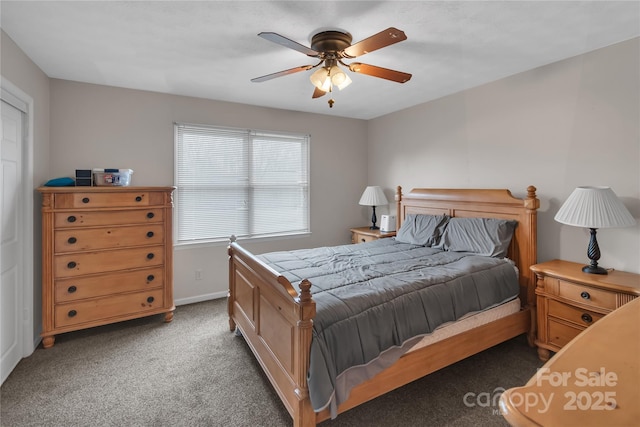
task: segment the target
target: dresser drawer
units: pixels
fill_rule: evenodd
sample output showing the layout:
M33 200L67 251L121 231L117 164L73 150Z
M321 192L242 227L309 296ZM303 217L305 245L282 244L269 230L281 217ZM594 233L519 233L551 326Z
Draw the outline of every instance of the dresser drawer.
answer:
M92 208L135 207L141 207L149 205L150 199L148 192L144 191L127 191L119 189L117 191L111 192L77 192L65 194L56 194L54 207L58 209L67 208Z
M144 312L162 308L164 304L162 288L150 291L115 295L102 298L98 298L63 304L57 304L55 307L54 320L56 328L60 328L95 321L135 314L140 316L144 316Z
M117 211L92 211L88 212L80 211L75 211L55 213L54 218L54 224L55 228L69 228L111 225L142 224L149 223L162 223L164 220L163 210L158 208L151 208L149 209Z
M68 279L59 279L55 281L55 303L73 301L88 298L103 296L125 292L139 291L156 288L164 286L163 267L157 267L155 268L145 269L119 273L102 274Z
M56 255L54 258L54 277L58 278L73 277L88 274L117 271L138 268L142 268L162 265L164 261L164 246L150 246L146 247L113 250L109 250L93 252Z
M613 310L617 308L616 299L616 293L570 282L558 279L548 278L557 282L557 295L561 297L578 303L596 308L606 309L608 311Z
M587 310L582 310L576 307L569 305L550 299L548 301L548 315L554 317L572 322L578 325L587 327L604 317L604 315Z
M71 229L59 230L55 231L55 238L54 247L55 253L73 252L80 251L147 245L158 245L163 243L164 239L164 228L162 224L148 224L150 225L132 226L118 226L99 228Z
M585 329L585 328L574 327L558 322L551 318L549 318L548 323L548 342L559 347L563 347Z

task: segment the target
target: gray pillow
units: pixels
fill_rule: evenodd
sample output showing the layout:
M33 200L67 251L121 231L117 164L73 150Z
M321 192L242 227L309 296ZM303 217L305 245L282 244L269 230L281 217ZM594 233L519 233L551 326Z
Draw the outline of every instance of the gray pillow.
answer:
M431 247L438 244L443 231L449 218L447 215L436 215L408 214L405 218L401 226L396 235L396 240L401 242Z
M517 222L518 221L487 218L460 218L454 217L449 220L442 236L440 245L444 250L458 252L469 252L481 255L501 258L506 256Z

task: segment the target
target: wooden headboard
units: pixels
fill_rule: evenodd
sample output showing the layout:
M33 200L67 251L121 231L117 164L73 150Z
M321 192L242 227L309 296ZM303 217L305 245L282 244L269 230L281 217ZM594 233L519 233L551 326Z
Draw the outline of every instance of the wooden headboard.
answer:
M411 214L426 214L437 215L446 214L452 217L478 217L516 220L518 224L509 248L508 257L516 263L520 273L520 298L523 306L535 306L535 276L529 267L537 263L537 210L539 206L539 201L536 196L536 187L528 186L526 198L521 199L513 197L510 191L506 189L441 189L417 188L406 194L402 194L402 188L398 185L395 198L397 206L396 229L399 230L406 215Z

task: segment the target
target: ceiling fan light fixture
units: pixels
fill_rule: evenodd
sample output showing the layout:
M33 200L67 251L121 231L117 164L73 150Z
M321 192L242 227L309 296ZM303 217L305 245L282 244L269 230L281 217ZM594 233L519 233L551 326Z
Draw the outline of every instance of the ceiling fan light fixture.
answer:
M343 59L352 59L407 39L404 32L394 27L390 27L352 45L352 35L342 30L325 30L315 33L311 38L311 47L305 46L274 32L260 32L258 36L285 47L295 50L319 61L315 65L311 64L293 68L251 79L252 82L261 82L288 75L317 68L310 76L310 80L315 89L312 95L312 100L321 97L333 91L334 86L341 90L350 85L352 81L348 75L337 64L343 65L350 71L404 84L411 78L411 74L359 62L343 63ZM333 106L335 100L329 99L329 107Z
M310 80L313 85L324 92L328 92L331 88L331 84L330 69L326 67L322 67L317 70L310 76Z
M331 83L336 86L341 90L347 87L352 81L347 74L343 71L336 65L335 65L330 68L329 74L331 78Z

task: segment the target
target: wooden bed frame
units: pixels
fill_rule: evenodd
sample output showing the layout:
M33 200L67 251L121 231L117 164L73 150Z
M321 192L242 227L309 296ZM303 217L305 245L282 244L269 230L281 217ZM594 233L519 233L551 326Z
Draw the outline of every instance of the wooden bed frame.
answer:
M366 382L352 389L348 400L339 405L338 412L342 413L356 406L433 372L526 332L529 344L533 346L535 335L535 277L528 267L536 263L537 243L537 210L539 206L535 187L529 185L526 198L519 199L512 196L509 190L477 189L415 189L404 196L399 186L396 194L398 230L407 214L446 214L459 217L486 217L518 220L518 224L507 255L516 263L520 273L520 299L522 307L519 312L405 354L393 365ZM314 412L310 401L306 378L308 369L313 320L316 310L311 291L312 284L305 279L298 285L299 291L285 278L244 249L232 238L228 249L229 259L229 286L228 307L230 330L239 329L291 416L295 427L313 426L331 417L328 409L318 413Z

